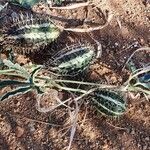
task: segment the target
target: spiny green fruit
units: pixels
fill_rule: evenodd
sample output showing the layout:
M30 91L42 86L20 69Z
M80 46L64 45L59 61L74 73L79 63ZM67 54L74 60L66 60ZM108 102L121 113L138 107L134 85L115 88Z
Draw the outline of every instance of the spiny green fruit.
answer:
M54 24L48 16L36 15L25 13L27 14L19 14L13 13L11 17L7 20L6 25L5 23L2 30L1 45L5 51L6 50L11 48L16 52L21 53L25 53L34 52L42 49L48 44L55 40L60 34L60 30Z
M98 89L93 92L92 104L93 103L97 110L103 114L110 116L119 116L123 114L126 110L126 103L123 97L119 94L113 91L101 89Z
M62 50L52 57L54 58L47 63L50 65L50 69L56 73L67 76L73 76L78 74L82 72L86 69L87 69L90 63L93 62L93 61L96 56L95 50L94 47L89 44L81 44L77 45L72 45Z

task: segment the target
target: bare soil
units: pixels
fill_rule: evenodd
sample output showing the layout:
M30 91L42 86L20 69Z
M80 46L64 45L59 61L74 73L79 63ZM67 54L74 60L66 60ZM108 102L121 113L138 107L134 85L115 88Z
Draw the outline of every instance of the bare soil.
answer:
M90 72L87 73L88 81L99 82L110 84L119 85L126 81L130 73L126 68L124 71L121 70L128 57L137 49L144 46L150 46L150 0L94 0L95 6L83 7L71 10L50 10L46 7L42 5L38 5L33 8L33 11L37 13L46 13L55 16L54 18L55 22L66 28L82 28L93 27L105 24L108 17L113 14L113 18L107 27L100 30L89 33L76 33L67 31L63 31L59 38L51 44L42 52L27 56L17 55L15 60L19 63L23 65L30 62L41 64L50 58L46 54L54 53L68 45L79 42L88 42L95 45L95 41L90 37L91 36L102 44L102 57L93 64L90 68ZM0 103L0 150L63 150L67 149L69 142L69 133L65 127L66 120L68 117L68 112L63 108L58 109L51 113L41 113L36 108L36 93L28 93L17 97L13 97L6 101ZM124 115L118 118L110 118L97 113L93 107L88 104L83 104L79 113L79 121L71 149L76 150L150 150L150 107L149 103L144 97L128 93L127 104L128 102L128 110ZM138 53L134 59L135 65L140 66L150 62L150 54L144 51ZM20 11L13 7L14 11ZM4 91L0 91L1 94ZM84 118L86 112L86 118Z

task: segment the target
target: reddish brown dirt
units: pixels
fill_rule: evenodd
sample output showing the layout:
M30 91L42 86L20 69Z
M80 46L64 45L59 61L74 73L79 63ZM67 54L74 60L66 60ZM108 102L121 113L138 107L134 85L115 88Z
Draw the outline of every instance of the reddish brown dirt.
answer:
M129 71L120 71L124 64L124 63L134 50L140 47L150 45L150 17L149 15L150 5L148 0L99 0L99 2L95 1L95 3L98 8L92 6L84 7L72 10L48 10L43 6L39 5L32 10L38 13L47 13L56 16L63 16L62 22L61 20L55 22L64 26L72 28L77 27L93 27L99 25L104 25L109 15L113 14L114 16L109 25L101 30L92 32L91 35L102 44L103 51L102 56L91 68L91 72L88 73L89 80L94 81L117 85L125 82L129 75ZM11 98L8 100L0 103L0 150L20 150L18 149L25 150L31 149L36 150L66 150L69 142L69 133L65 127L66 120L68 117L68 112L64 108L55 110L53 113L41 113L36 110L36 98L35 93L28 93L26 94ZM147 101L141 96L134 99L128 95L127 104L128 102L128 109L126 113L119 118L113 118L105 117L99 114L88 104L83 104L79 114L79 122L72 145L72 150L150 150L150 106L148 101ZM90 38L89 34L85 34L69 32L64 31L58 39L58 40L49 46L54 50L48 50L54 52L72 43L89 41L92 45L96 43ZM17 55L17 62L24 64L28 63L29 61L33 61L36 63L41 64L48 58L42 51L41 54L36 54L26 58L20 55ZM134 57L136 65L149 62L150 58L150 54L145 52L141 52ZM87 112L85 120L83 119L86 111L87 108Z

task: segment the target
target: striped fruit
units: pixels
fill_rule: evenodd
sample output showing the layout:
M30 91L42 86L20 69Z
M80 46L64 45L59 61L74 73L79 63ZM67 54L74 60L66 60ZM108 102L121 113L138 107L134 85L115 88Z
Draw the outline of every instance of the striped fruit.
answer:
M41 49L45 47L45 46L53 41L59 36L60 32L58 28L53 24L49 17L45 17L41 15L35 16L27 14L25 15L22 14L18 15L15 13L13 13L13 15L10 20L9 18L5 26L7 27L3 27L2 36L2 40L1 44L3 48L3 50L6 50L12 48L15 52L22 53L27 53L36 51Z
M56 73L67 76L73 76L78 74L82 72L86 69L87 69L89 65L93 60L95 57L96 56L94 47L88 44L83 44L81 45L72 45L66 48L59 52L55 55L53 56L53 60L51 62L51 70L55 72Z
M101 89L98 89L94 91L93 95L92 102L98 111L102 113L103 114L110 116L119 116L123 114L126 110L126 103L123 97L117 93L113 91Z

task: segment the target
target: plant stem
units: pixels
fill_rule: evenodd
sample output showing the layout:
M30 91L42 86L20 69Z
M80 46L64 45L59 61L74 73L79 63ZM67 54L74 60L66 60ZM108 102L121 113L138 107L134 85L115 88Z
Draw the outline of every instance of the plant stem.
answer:
M68 91L76 92L83 93L83 94L87 92L86 90L78 89L77 89L66 87L61 86L57 84L55 84L56 87L63 90Z
M80 84L84 85L97 86L100 88L117 88L117 86L111 85L99 84L88 82L72 81L73 80L53 80L56 82L62 82L69 83Z
M56 84L55 80L53 80L48 77L36 77L37 79L46 80L47 82L51 82L49 83L53 85L53 86L58 88L62 90L69 91L82 93L86 93L87 91L81 89L77 89L66 87L64 87L58 84ZM63 80L62 79L62 81L63 81ZM66 79L66 81L67 81L67 80Z
M96 86L96 88L107 89L111 89L120 90L120 87L119 87L115 85L111 85L99 84L88 82L83 82L77 81L65 80L57 79L55 80L54 78L54 80L49 77L38 77L38 76L35 78L39 79L44 80L48 82L50 82L51 86L52 84L53 86L63 90L68 91L83 93L84 94L88 92L86 90L78 89L71 88L67 87L64 87L56 83L59 82L57 83L61 82L62 84L62 82L66 83L79 84L83 85ZM122 89L123 89L123 88L121 85Z

